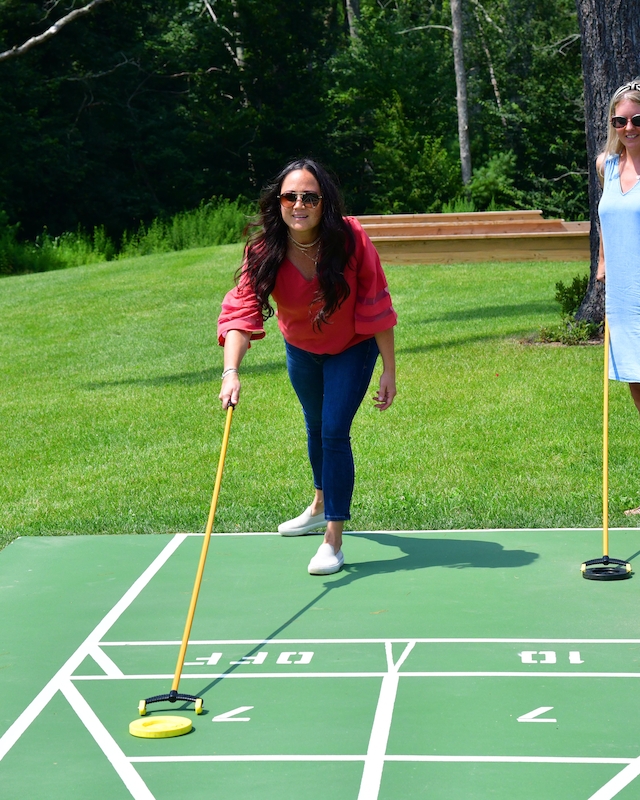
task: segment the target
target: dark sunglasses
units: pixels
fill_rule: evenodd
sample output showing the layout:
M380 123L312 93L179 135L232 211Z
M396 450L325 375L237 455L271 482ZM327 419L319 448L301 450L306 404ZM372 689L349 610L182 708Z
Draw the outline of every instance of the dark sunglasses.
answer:
M323 197L314 192L304 192L300 193L292 192L287 192L282 194L278 195L281 205L286 208L292 208L299 198L305 208L316 208Z
M622 116L613 116L611 119L611 123L615 129L620 129L626 127L629 118ZM640 127L640 114L636 114L629 119L634 127Z

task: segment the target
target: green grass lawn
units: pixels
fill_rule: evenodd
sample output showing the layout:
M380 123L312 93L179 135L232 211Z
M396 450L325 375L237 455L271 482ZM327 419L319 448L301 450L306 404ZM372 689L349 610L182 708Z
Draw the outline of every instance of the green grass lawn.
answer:
M0 280L1 420L0 545L20 535L203 531L206 521L224 421L217 398L223 353L216 340L216 317L241 255L241 245L229 245ZM522 342L539 327L559 320L559 307L553 300L555 283L585 271L584 263L527 263L386 267L400 321L396 332L399 394L393 407L382 415L368 403L359 411L352 433L358 473L350 529L403 529L513 527L597 526L601 523L602 348L530 345ZM301 413L286 375L283 342L272 319L265 340L255 343L242 366L243 396L234 417L215 530L275 530L279 522L300 512L309 501L311 485ZM611 525L636 525L622 510L640 503L638 456L640 422L625 385L611 383Z

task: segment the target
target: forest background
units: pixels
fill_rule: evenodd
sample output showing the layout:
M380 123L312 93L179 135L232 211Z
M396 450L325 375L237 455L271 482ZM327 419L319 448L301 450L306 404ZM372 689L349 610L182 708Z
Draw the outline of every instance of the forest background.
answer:
M463 4L464 49L473 173L467 188L461 180L450 6L447 0L135 0L111 0L25 54L0 63L0 229L35 243L72 231L100 232L116 242L143 225L213 202L254 203L263 184L291 157L313 155L339 175L349 214L437 212L444 209L539 208L547 215L576 220L588 218L587 164L579 29L574 0L469 0ZM74 6L73 0L0 0L0 48L8 49L49 28L53 20Z

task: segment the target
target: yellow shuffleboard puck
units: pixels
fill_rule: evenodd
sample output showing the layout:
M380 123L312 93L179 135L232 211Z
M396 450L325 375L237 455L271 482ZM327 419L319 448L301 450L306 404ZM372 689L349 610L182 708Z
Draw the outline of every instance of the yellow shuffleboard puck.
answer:
M157 716L137 719L130 723L129 728L130 734L137 737L146 738L167 738L179 736L188 733L192 730L192 722L189 718L178 716Z

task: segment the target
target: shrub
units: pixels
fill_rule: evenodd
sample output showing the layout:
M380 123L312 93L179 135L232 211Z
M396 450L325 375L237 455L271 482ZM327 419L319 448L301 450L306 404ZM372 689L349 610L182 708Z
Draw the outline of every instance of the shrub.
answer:
M597 324L584 321L577 321L570 315L565 315L560 324L540 328L538 335L538 341L546 343L550 343L557 342L566 345L574 345L585 344L597 337L599 333L599 327Z
M555 286L556 289L555 300L561 304L562 315L569 315L573 316L579 308L586 293L589 282L589 274L582 276L575 276L571 284L567 286L561 281L557 282Z
M460 193L459 171L455 159L450 155L441 138L422 134L414 130L412 123L407 119L398 94L393 92L389 100L378 109L376 116L378 123L378 134L369 158L372 172L372 188L368 213L427 213L440 211L444 202Z
M561 305L562 322L555 325L541 328L538 333L538 341L545 342L559 342L566 345L574 345L588 343L600 334L600 325L582 320L578 322L575 318L575 314L580 306L586 292L589 281L589 275L582 276L575 276L570 284L566 285L561 281L557 282L555 286L556 290L555 299Z
M516 157L512 151L498 152L490 158L486 165L474 169L471 181L467 188L477 210L495 210L522 207L523 203L523 197L521 192L514 187L514 176L516 172Z

